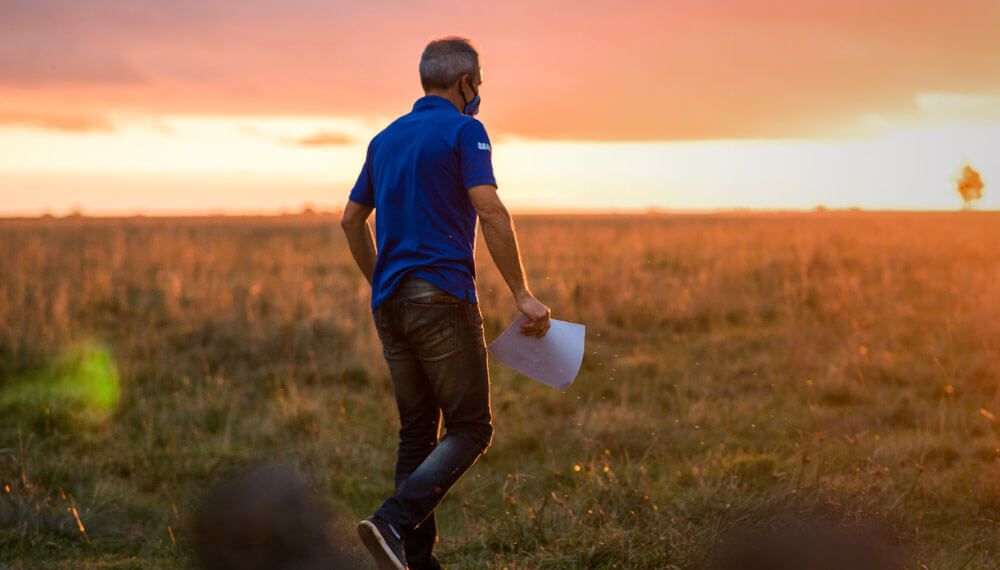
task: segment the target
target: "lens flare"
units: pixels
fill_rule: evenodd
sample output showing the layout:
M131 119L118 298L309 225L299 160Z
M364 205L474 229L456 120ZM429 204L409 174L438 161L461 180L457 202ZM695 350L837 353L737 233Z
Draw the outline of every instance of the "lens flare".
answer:
M39 414L65 416L84 421L103 421L112 413L118 402L120 393L118 372L109 349L99 342L84 341L70 346L61 352L55 360L39 372L16 381L0 393L0 405L27 414Z

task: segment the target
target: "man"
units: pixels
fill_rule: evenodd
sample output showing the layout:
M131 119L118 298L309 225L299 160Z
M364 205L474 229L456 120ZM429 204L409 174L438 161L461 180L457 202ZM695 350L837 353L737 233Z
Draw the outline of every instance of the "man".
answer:
M499 198L491 161L491 146L483 125L474 118L480 103L481 71L477 52L467 39L451 37L429 42L422 55L419 68L425 96L416 101L411 112L393 122L371 141L363 168L344 211L342 223L353 258L372 286L373 316L391 376L401 423L394 495L358 526L358 533L382 569L441 568L432 552L437 536L434 511L447 492L488 447L492 437L488 374L481 316L477 302L473 253L477 217L492 257L513 294L517 309L528 318L521 328L523 334L541 337L548 331L550 310L528 290L511 219ZM373 210L377 210L375 241L366 220ZM447 433L438 441L441 417Z

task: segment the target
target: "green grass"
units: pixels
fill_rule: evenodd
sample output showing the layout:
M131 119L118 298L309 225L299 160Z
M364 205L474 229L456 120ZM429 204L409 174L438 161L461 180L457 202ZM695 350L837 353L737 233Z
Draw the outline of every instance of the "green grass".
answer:
M489 449L439 508L439 555L449 568L702 568L734 533L822 519L843 527L875 528L882 543L901 552L907 568L991 568L1000 552L1000 453L997 382L1000 377L999 217L989 212L947 214L845 213L741 216L527 217L517 220L526 265L535 293L561 318L587 324L587 353L577 382L564 393L536 383L491 362L496 435ZM331 217L0 221L0 562L16 568L162 568L191 564L184 523L207 484L243 462L276 457L297 465L344 529L376 507L391 489L397 423L387 373L368 312L368 292ZM493 339L514 317L512 302L481 246L479 286L487 336Z

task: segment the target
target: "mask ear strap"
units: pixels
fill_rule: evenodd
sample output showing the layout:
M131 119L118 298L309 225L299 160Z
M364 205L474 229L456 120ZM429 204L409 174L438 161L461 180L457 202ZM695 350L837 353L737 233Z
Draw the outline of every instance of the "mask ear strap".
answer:
M460 79L460 84L459 89L461 97L462 97L463 107L468 105L469 101L467 101L465 96L464 93L464 89ZM462 79L469 76L463 74Z
M472 87L471 80L471 76L466 75L462 77L470 77L469 82L470 89L473 89L474 96L471 101L467 101L464 94L463 86L460 83L460 93L462 97L463 105L462 113L474 116L478 110L479 105L478 102L479 96L477 91ZM475 109L470 111L469 107L475 103Z

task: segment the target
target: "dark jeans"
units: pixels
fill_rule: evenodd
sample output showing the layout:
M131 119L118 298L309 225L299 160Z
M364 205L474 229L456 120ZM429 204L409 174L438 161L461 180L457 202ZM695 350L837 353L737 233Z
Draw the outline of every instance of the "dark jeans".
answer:
M432 554L437 535L434 511L447 492L488 447L492 436L488 374L481 316L477 305L451 296L422 279L406 279L394 296L375 309L374 319L392 379L401 425L395 480L396 492L374 514L388 521L403 535L407 563L412 569L440 568ZM441 417L447 433L439 440Z

